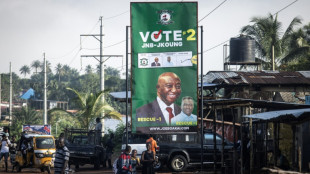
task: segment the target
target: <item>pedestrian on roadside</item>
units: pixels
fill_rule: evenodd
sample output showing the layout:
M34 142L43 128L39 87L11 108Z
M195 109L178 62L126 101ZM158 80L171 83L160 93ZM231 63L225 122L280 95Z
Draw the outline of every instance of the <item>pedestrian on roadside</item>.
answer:
M111 132L110 137L107 142L106 145L106 157L103 166L106 167L106 159L108 162L108 167L111 168L112 168L111 160L113 152L114 146L115 146L113 142L114 136L113 132L112 134Z
M156 155L157 144L156 140L153 139L153 135L151 134L149 134L149 139L146 140L146 143L150 143L151 145L151 149L154 153Z
M9 137L9 128L6 128L4 131L5 134L8 139Z
M16 155L17 145L16 137L14 134L11 139L12 140L11 142L11 146L9 148L10 157L10 161L13 167L14 170L15 159Z
M124 152L122 153L118 159L117 170L117 174L131 174L132 168L130 152L131 152L131 146L127 145Z
M0 161L1 161L4 156L5 166L6 173L8 170L8 163L9 151L9 147L11 144L10 140L7 138L6 134L3 134L2 136L2 140L0 146L1 146Z
M133 149L131 155L132 170L132 174L137 174L137 170L136 167L139 166L140 166L140 160L138 156L137 158L137 150L135 149Z
M54 164L54 168L55 174L68 174L69 170L68 164L70 155L70 153L68 149L65 145L65 141L64 137L61 137L59 140L59 145L56 151L56 154Z
M153 166L155 159L155 154L151 149L151 143L148 142L147 144L146 142L146 146L147 150L142 153L141 160L143 166L142 169L142 173L145 174L152 174L156 173L154 171L154 166Z
M96 137L96 145L100 145L101 144L102 130L102 125L101 120L98 116L96 119L95 133Z

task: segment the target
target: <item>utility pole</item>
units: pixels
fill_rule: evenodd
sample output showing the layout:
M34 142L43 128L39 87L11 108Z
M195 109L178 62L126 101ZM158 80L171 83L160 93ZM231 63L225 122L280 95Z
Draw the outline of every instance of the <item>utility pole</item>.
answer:
M0 74L0 120L2 116L2 97L1 99L2 95L1 97L2 92L1 79L1 75L3 74Z
M9 123L10 127L11 125L12 121L11 123L12 115L12 66L10 61L10 94L9 109Z
M44 125L48 124L47 123L47 82L46 67L46 62L45 53L43 53L44 59L44 109L43 107L44 112L43 117Z
M92 57L99 61L100 65L100 91L103 91L104 89L104 65L103 65L105 61L106 61L111 57L124 57L121 55L103 55L103 40L102 36L104 36L103 32L102 17L101 15L99 19L101 24L100 27L100 34L84 34L79 36L91 36L93 37L100 42L100 54L98 55L81 55L81 57ZM104 130L104 119L101 119L102 126L102 130ZM103 118L104 114L104 112L101 113L101 118ZM105 60L103 58L105 57L109 57ZM102 97L102 102L104 101L104 97ZM99 59L96 58L99 57ZM101 135L104 136L104 135L105 134ZM99 40L98 38L99 35Z

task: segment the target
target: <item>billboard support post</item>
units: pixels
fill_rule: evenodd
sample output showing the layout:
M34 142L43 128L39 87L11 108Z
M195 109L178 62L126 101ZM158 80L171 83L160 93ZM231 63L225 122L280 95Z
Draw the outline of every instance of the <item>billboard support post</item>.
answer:
M128 30L130 26L126 26L126 145L128 145L128 53L129 55L128 50Z
M200 79L201 77L200 90L201 88L200 92L201 96L200 95L201 102L200 100L201 107L200 111L201 125L201 171L203 171L203 139L204 135L203 120L203 26L200 26L201 30L201 46L200 50L201 48L201 54L200 52L201 58L200 66L201 68L201 75Z

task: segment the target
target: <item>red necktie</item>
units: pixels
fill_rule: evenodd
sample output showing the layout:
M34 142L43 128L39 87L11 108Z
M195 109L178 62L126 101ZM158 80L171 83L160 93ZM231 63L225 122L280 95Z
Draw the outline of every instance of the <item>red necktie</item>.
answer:
M168 111L169 115L169 125L171 125L171 120L174 116L172 112L172 108L171 107L167 107L166 110Z

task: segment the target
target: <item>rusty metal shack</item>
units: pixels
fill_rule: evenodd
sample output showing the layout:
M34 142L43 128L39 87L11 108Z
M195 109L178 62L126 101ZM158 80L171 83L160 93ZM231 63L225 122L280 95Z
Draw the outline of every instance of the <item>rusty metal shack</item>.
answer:
M241 155L241 168L234 161L232 166L234 173L250 173L256 168L261 168L267 166L277 166L277 155L279 155L279 146L286 146L287 141L291 144L290 151L287 155L290 160L290 164L288 169L292 169L300 171L309 171L309 160L310 152L309 148L305 148L310 141L309 132L309 119L310 115L305 114L301 117L292 122L292 118L288 119L282 116L275 119L262 120L257 118L253 121L251 117L242 117L248 115L259 113L270 115L269 111L290 110L310 108L310 105L304 105L306 96L310 94L310 71L296 72L260 71L246 72L224 71L211 71L206 74L203 79L204 113L204 118L226 121L231 121L234 123L242 123L240 131L236 136L242 140ZM282 136L280 132L285 124L290 126L289 131L283 134L291 134L291 136ZM246 168L250 170L241 170ZM250 147L248 150L246 146ZM249 141L248 145L246 141Z

